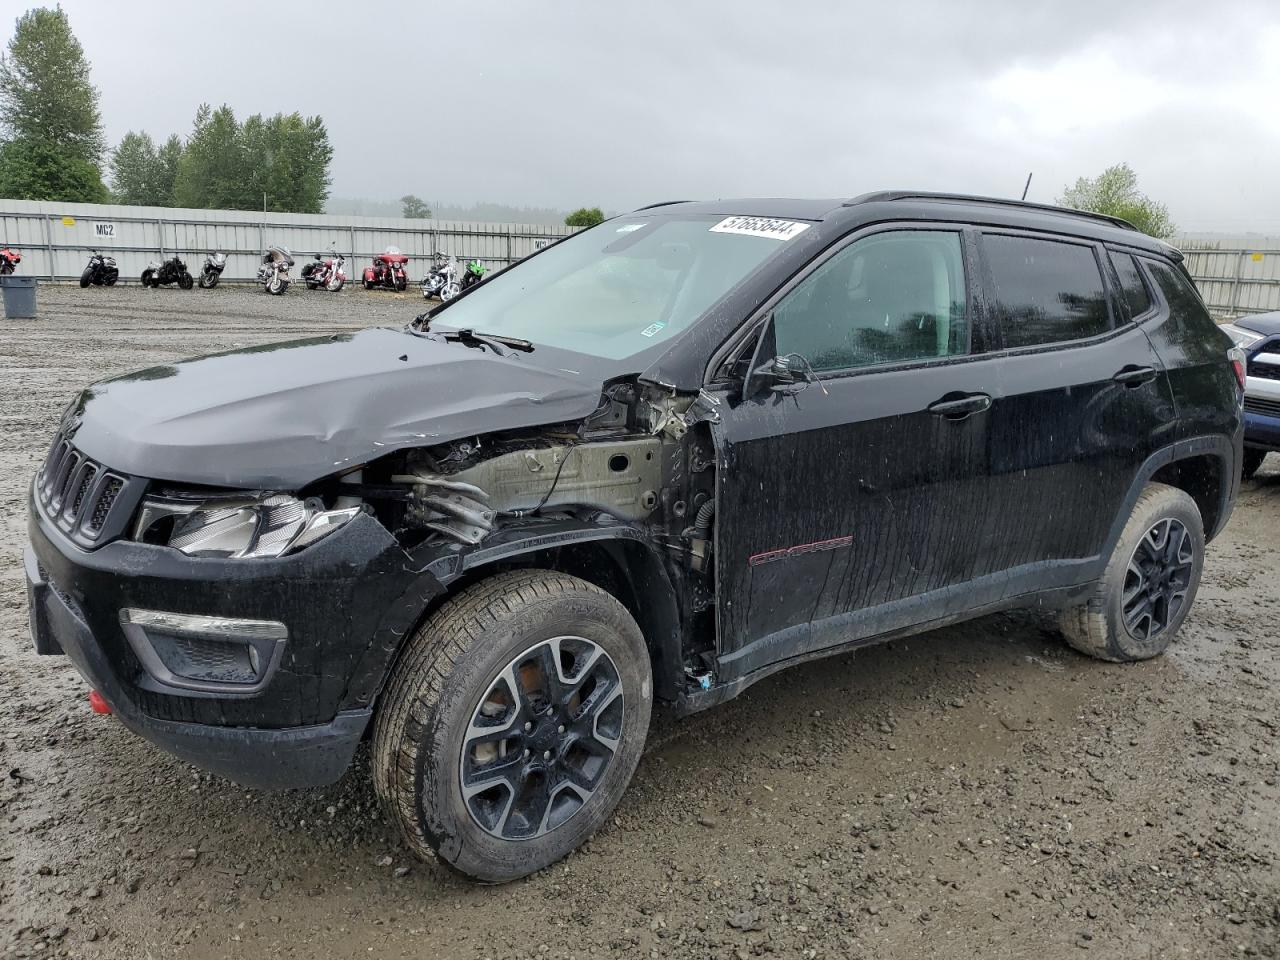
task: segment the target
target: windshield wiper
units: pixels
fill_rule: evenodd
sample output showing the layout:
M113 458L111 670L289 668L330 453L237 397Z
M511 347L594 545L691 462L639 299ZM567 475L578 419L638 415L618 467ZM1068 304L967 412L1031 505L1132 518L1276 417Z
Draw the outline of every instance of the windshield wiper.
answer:
M436 335L474 347L487 346L500 356L505 354L504 347L526 352L534 352L534 344L528 340L495 334L478 333L468 327L457 330L435 331ZM420 336L430 333L430 317L425 314L417 318L407 328L410 332Z

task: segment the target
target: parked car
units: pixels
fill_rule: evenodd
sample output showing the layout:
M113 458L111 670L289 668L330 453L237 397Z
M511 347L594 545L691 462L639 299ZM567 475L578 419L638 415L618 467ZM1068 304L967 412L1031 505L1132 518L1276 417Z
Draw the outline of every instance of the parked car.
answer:
M1242 477L1247 480L1258 470L1268 453L1280 451L1280 311L1240 317L1221 327L1246 354L1246 377L1244 395L1244 410L1245 426Z
M1207 544L1228 522L1241 472L1243 355L1209 317L1175 249L1111 218L1018 202L895 192L828 201L750 200L659 204L610 220L544 248L400 330L375 328L195 359L99 382L71 400L32 488L26 568L35 649L68 656L93 687L92 700L138 734L202 768L257 788L331 784L369 737L375 786L409 848L486 882L507 881L551 864L579 845L610 816L640 759L655 699L680 714L715 706L787 665L1016 606L1058 610L1067 642L1100 660L1131 661L1159 655L1175 637L1197 594Z

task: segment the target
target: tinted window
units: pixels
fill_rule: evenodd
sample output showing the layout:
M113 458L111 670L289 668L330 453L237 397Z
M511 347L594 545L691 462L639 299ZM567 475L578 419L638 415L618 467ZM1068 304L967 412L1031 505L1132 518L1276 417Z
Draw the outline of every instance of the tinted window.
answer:
M1111 252L1110 256L1118 274L1123 296L1128 306L1130 316L1136 318L1148 311L1151 306L1150 297L1134 258L1127 254Z
M994 288L996 315L1001 326L1005 346L1011 348L1074 340L1105 332L1111 325L1100 271L1093 249L1082 245L1015 236L987 235L984 239L984 247Z
M784 298L774 311L776 345L779 355L801 354L819 371L962 354L968 350L967 298L960 237L958 233L934 231L901 231L874 235L858 241L823 264Z
M1170 265L1161 261L1147 260L1147 264L1173 314L1185 316L1197 316L1205 313L1205 309L1196 290L1182 272Z

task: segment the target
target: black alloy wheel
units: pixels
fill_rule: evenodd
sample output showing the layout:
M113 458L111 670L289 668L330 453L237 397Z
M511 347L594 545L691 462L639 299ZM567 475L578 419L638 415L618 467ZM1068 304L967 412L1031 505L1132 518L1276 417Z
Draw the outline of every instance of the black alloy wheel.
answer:
M1152 526L1140 540L1128 564L1123 585L1123 621L1126 629L1135 639L1148 640L1160 635L1175 619L1186 602L1194 574L1195 542L1184 524L1176 518L1163 518Z
M559 636L540 642L514 658L492 682L472 714L460 757L460 782L466 806L475 823L491 835L504 840L531 840L559 827L582 809L595 793L618 750L626 706L618 670L610 656L596 643L579 636Z

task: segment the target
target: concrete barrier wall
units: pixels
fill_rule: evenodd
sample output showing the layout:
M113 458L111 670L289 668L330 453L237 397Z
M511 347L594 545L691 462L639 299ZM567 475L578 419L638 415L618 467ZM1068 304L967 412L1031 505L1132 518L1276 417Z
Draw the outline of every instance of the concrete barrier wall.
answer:
M438 250L464 261L478 257L490 270L501 268L533 252L541 244L573 232L573 228L557 226L318 215L305 215L88 204L70 204L0 199L0 246L16 247L24 257L19 272L45 279L69 280L78 278L94 248L116 257L123 282L135 282L149 262L179 253L193 274L197 274L208 252L219 250L229 255L224 280L253 280L265 245L282 244L290 248L299 264L332 247L348 258L347 275L354 280L375 255L394 245L410 256L409 277L419 279L427 270L431 254Z

